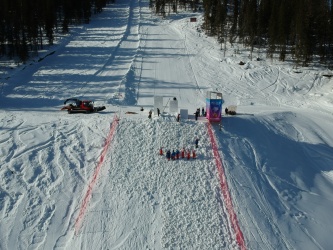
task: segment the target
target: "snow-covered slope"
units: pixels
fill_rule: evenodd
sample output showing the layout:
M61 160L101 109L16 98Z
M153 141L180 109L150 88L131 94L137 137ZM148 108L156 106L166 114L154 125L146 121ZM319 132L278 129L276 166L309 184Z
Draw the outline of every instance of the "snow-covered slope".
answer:
M201 32L201 13L183 13L162 19L153 15L148 8L148 1L134 0L119 0L114 4L109 6L88 25L74 28L70 36L64 38L46 54L53 52L43 60L35 61L4 74L1 78L0 131L0 249L237 249L241 247L235 234L228 206L222 194L220 174L217 168L206 120L195 121L192 115L197 108L205 107L206 90L221 91L225 100L224 106L237 105L238 116L223 116L222 129L217 125L212 125L238 223L244 237L246 249L330 249L333 244L331 209L333 205L333 82L320 67L293 69L289 63L266 60L263 54L258 54L263 60L250 60L247 52L237 45L228 45L225 57L215 40ZM153 108L154 96L164 96L164 105L172 98L176 97L180 108L189 110L190 119L176 122L175 116L166 109L160 117L147 118L149 109ZM70 114L60 111L63 101L70 97L96 100L95 105L106 105L106 110L93 114ZM160 148L194 150L194 138L200 138L197 159L169 161L158 153ZM189 23L189 17L197 17L198 23ZM115 128L114 136L109 141L110 129Z

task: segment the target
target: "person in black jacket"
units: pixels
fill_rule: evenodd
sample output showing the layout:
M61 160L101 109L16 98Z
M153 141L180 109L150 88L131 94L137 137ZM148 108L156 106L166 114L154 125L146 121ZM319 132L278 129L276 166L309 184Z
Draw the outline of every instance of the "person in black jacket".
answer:
M169 161L171 157L171 153L170 150L167 150L166 155L166 157Z
M197 120L199 116L200 112L200 109L197 109L195 113L195 120Z
M195 140L195 147L198 148L198 143L199 139L197 137Z

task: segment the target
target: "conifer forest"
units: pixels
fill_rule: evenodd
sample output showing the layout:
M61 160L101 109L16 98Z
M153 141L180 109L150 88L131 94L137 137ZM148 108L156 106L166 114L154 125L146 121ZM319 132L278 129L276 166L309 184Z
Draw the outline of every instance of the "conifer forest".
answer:
M296 65L307 66L312 62L318 62L331 68L333 56L333 12L331 0L149 0L149 5L154 13L166 17L172 13L177 13L181 10L202 11L204 20L202 28L207 35L216 37L221 45L221 49L241 43L250 50L250 56L259 58L278 56L279 60L283 61L291 59ZM55 33L60 32L67 33L71 24L89 23L92 14L101 12L110 0L1 0L0 5L0 16L1 20L0 33L0 56L8 58L18 57L23 62L27 60L32 53L42 49L45 44L52 45Z
M31 53L36 53L38 50L43 49L44 44L53 45L55 33L67 33L69 30L69 26L82 23L89 23L92 14L101 12L102 10L110 0L0 0L0 17L1 21L0 30L0 56L8 58L19 58L22 62L26 61Z
M201 2L198 0L151 0L151 5L155 10L155 12L162 15L166 15L171 12L177 12L179 8L191 9L195 11L203 9L204 21L203 29L207 35L215 36L221 44L221 49L225 48L226 44L230 46L240 43L246 46L250 51L250 57L255 56L259 59L262 57L272 58L276 54L281 62L289 58L297 65L305 66L314 61L322 63L323 65L330 66L332 62L333 50L333 12L331 0L204 0ZM253 55L254 49L265 51L262 55Z

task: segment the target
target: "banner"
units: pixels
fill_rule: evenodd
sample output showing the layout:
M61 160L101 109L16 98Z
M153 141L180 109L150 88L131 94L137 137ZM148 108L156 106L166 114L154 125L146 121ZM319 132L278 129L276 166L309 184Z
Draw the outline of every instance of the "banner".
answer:
M207 112L206 116L209 121L218 122L222 121L221 120L222 104L222 99L208 99L207 97L206 102L206 112Z

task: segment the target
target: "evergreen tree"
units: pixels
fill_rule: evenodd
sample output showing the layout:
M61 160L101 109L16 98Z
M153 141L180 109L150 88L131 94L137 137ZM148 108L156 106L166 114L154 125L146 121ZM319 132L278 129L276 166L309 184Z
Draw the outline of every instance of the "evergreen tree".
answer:
M36 52L43 47L46 42L52 46L54 37L54 30L61 26L63 32L68 32L70 24L88 23L91 16L92 10L96 13L101 12L102 10L110 0L26 0L2 0L0 3L0 19L1 23L0 32L0 55L10 57L18 57L23 61L27 59L30 52Z
M231 4L232 10L231 26L229 34L230 42L232 44L234 42L235 38L237 35L238 24L239 8L239 0L232 0Z
M269 28L268 22L269 22L271 18L272 8L273 4L277 1L271 0L261 0L260 2L259 0L258 13L258 35L264 39L267 39L268 35L268 26Z
M258 20L257 15L258 17L257 8L257 1L255 0L243 0L242 2L240 14L239 19L239 34L240 38L244 41L245 45L250 46L250 57L252 60L252 53L254 48L257 31L257 25L258 27L257 20Z
M294 54L296 61L296 65L300 65L301 61L303 66L306 66L310 60L312 56L312 50L313 46L312 45L313 41L311 31L311 23L313 16L309 5L311 1L309 0L301 1L303 0L296 0L296 7L294 19L295 24L294 37L295 40L294 45Z
M290 1L288 0L282 0L278 6L277 25L276 34L277 32L276 41L279 52L279 60L284 61L286 57L287 51L287 47L289 38L290 28L290 20L291 12L290 14L291 6L289 5Z
M333 56L333 6L331 3L329 10L329 14L327 36L327 54L326 54L328 62L328 66L330 67L332 62Z
M328 48L329 40L329 34L330 26L329 22L330 18L330 9L328 1L324 0L317 0L319 1L315 4L313 23L313 34L315 37L315 43L314 45L316 50L316 54L318 54L322 62L326 62L327 58L329 54Z

